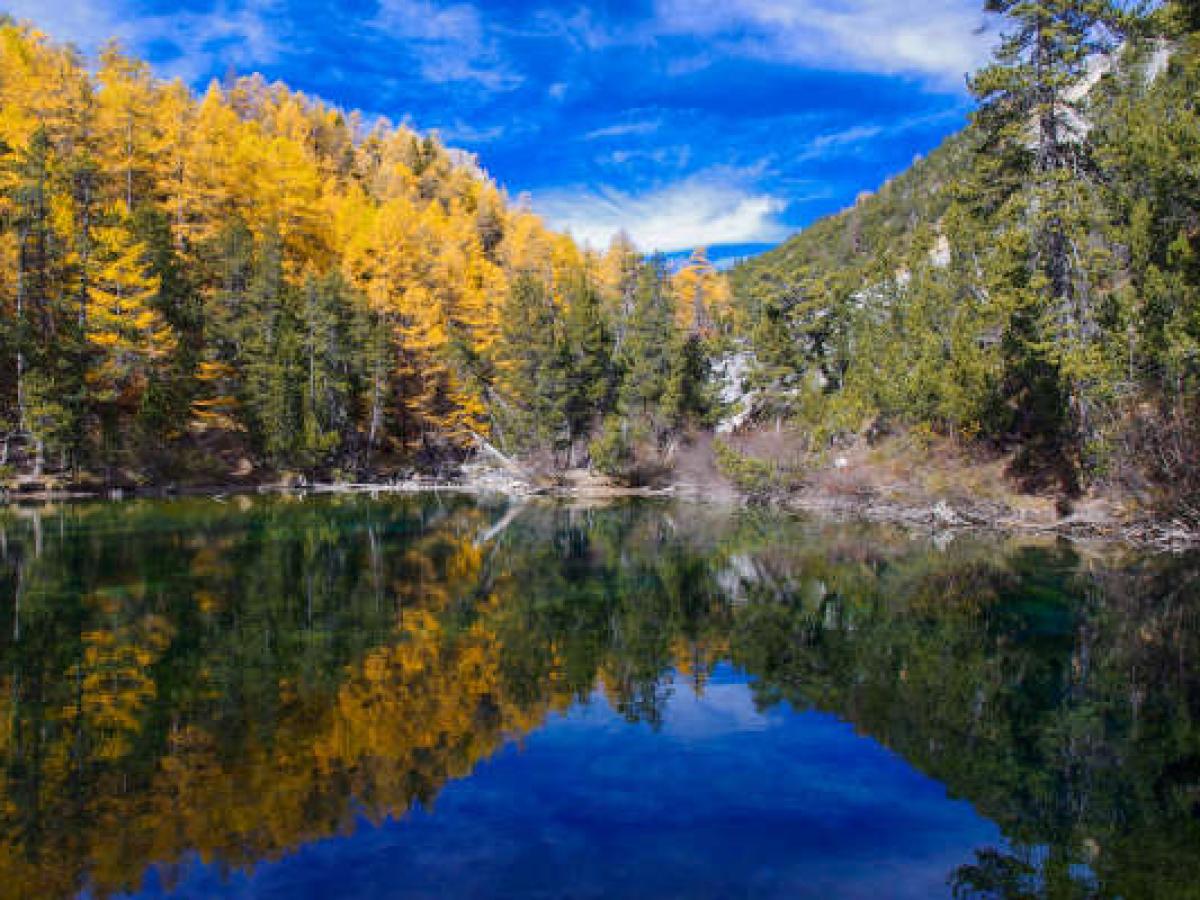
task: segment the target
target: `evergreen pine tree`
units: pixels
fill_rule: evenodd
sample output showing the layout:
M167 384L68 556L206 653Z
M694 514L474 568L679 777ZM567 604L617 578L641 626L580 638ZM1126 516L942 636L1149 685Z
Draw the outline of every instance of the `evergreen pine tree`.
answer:
M641 268L631 311L624 323L624 341L619 352L622 376L619 392L619 410L626 418L649 427L657 440L669 425L664 403L673 370L673 351L677 342L673 303L670 293L665 260L657 257L645 262Z
M566 401L568 386L566 382L566 361L557 311L544 283L529 275L520 275L513 284L503 309L503 325L499 364L503 407L499 412L502 436L511 448L532 449L554 445L563 437L567 427Z
M563 341L565 356L562 366L566 375L566 416L573 455L575 442L588 436L593 427L611 406L613 401L614 377L612 358L612 340L604 316L600 293L583 272L576 275L567 289Z
M1061 453L1080 435L1090 441L1095 431L1093 351L1100 336L1094 300L1094 273L1089 270L1088 234L1096 225L1095 174L1086 116L1087 78L1098 54L1113 50L1111 25L1119 16L1105 0L987 0L986 10L1004 16L1011 27L996 50L994 62L975 75L970 84L981 105L974 120L986 137L983 147L997 161L988 175L1020 192L1008 201L1009 215L1029 234L1021 255L1033 262L1029 279L1022 274L1009 287L1012 316L1005 344L1010 357L1011 393L1019 402L1024 432L1044 440L1054 466L1066 465Z

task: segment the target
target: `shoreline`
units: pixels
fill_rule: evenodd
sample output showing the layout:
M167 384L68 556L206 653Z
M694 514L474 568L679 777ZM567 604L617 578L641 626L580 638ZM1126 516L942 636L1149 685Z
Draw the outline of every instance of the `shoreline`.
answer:
M1200 533L1179 522L1147 520L1101 521L1072 516L1065 517L1055 522L1034 521L1021 517L1011 510L982 512L975 506L938 499L928 503L915 504L890 501L850 500L822 494L790 498L777 504L782 508L806 515L836 520L896 525L939 533L970 532L990 532L1002 534L1058 537L1069 541L1096 541L1121 544L1164 552L1185 552L1200 549Z
M503 497L513 500L545 499L584 502L600 502L627 499L651 499L723 504L738 507L759 505L818 519L900 526L933 533L984 532L1054 536L1073 541L1103 541L1165 552L1183 552L1200 549L1200 533L1181 522L1148 520L1099 520L1070 515L1054 522L1029 520L1008 507L938 498L917 503L861 497L836 496L825 493L807 493L756 500L742 493L722 494L704 490L701 486L681 484L658 488L609 485L535 485L508 478L471 478L452 480L418 478L392 482L378 482L290 484L284 483L145 486L130 488L24 491L0 490L0 508L64 502L116 502L139 499L207 498L219 501L231 496L283 494L331 495L449 493Z

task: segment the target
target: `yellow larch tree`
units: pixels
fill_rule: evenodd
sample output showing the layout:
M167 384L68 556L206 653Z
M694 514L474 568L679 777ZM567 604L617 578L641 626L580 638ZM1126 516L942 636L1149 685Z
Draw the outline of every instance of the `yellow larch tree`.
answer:
M688 262L671 280L676 300L676 319L680 328L695 334L708 335L718 330L722 324L727 323L731 310L732 295L727 279L709 260L706 248L697 248L692 254Z
M111 199L120 198L128 209L133 210L151 198L155 158L165 149L155 121L158 90L147 64L124 55L114 41L102 49L97 77L100 87L97 98L96 123L96 145L101 167L112 182Z
M629 317L632 313L642 257L628 234L622 231L615 235L600 260L598 268L598 278L607 313L612 320L619 322Z
M146 248L130 231L128 210L119 202L108 211L105 223L94 228L93 272L88 280L88 293L85 314L85 337L93 357L87 376L89 388L96 402L111 411L134 411L157 365L175 345L175 335L153 304L160 286L158 279L149 272L145 260Z
M524 202L512 204L471 155L446 147L437 136L381 121L365 130L361 118L254 75L194 94L181 82L163 82L114 43L105 47L92 73L75 50L52 43L32 27L0 21L0 265L0 308L11 325L0 329L0 420L26 422L27 398L83 398L37 414L60 425L37 438L60 449L61 468L83 466L95 458L98 412L110 437L121 415L146 412L143 422L185 441L189 424L228 431L241 459L267 453L270 465L369 465L380 451L397 457L423 446L456 449L491 426L503 315L511 282L521 274L539 281L563 313L580 277L591 278L603 267L566 236L552 233ZM308 379L308 392L289 392L289 372L327 372L319 401L332 437L327 451L297 438L298 411L318 402L315 376ZM167 390L147 396L146 388L160 375Z

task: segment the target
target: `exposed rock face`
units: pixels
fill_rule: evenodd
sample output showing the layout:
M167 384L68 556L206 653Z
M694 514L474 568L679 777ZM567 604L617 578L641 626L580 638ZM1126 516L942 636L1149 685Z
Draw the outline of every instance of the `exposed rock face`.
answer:
M1151 84L1166 72L1172 53L1172 47L1170 42L1166 40L1160 40L1155 43L1154 50L1144 67L1143 76L1147 84Z
M936 268L945 268L949 266L952 258L951 253L951 246L948 237L944 234L939 234L936 242L930 253L930 263Z
M722 406L729 411L726 416L719 422L716 429L718 434L731 434L745 426L753 415L758 392L746 388L746 379L754 369L755 363L754 354L748 350L723 356L715 362L713 371L719 385L719 396Z

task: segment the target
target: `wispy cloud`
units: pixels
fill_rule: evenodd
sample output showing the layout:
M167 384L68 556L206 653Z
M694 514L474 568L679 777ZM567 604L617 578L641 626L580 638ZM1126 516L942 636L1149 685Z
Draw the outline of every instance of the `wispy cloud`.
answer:
M854 152L865 146L870 146L872 141L886 131L880 125L857 125L838 131L820 134L810 140L802 150L792 156L792 162L805 162Z
M506 60L498 41L490 34L479 8L467 2L446 4L428 0L381 0L377 16L371 25L402 41L417 60L424 80L435 83L476 82L490 91L510 91L521 85L524 79Z
M506 133L506 128L502 125L479 127L473 126L460 120L455 120L454 124L442 126L436 129L444 140L451 143L480 144L492 143L503 138Z
M89 0L7 0L5 7L14 17L31 21L55 38L73 42L85 52L93 53L106 41L114 38L133 51L154 43L162 54L166 47L172 50L157 66L159 73L193 82L216 71L232 67L244 71L276 60L287 36L277 0L245 0L235 3L222 2L205 12L181 12L164 15L136 16L122 0L100 3Z
M49 4L42 0L6 0L3 9L17 19L31 21L57 40L69 40L85 50L92 50L108 39L114 37L126 38L139 24L119 15L117 4L97 3L92 0L58 0Z
M662 125L661 119L648 120L614 124L591 131L584 136L586 140L596 140L608 138L651 135L658 131Z
M624 229L643 250L671 252L706 244L774 243L787 233L779 218L787 205L781 199L745 186L739 174L713 169L659 189L637 195L612 188L559 190L534 196L534 206L554 227L571 232L576 238L598 248L606 246L616 233Z
M596 161L602 165L625 166L635 162L644 162L660 169L668 166L673 169L686 169L692 158L692 147L686 143L675 145L662 145L631 149L618 149L598 157Z
M929 77L944 84L958 81L985 58L995 36L983 30L984 18L977 0L926 0L918 4L906 0L688 0L655 0L653 27L662 34L684 35L717 42L715 50L777 61L890 74L913 74Z

